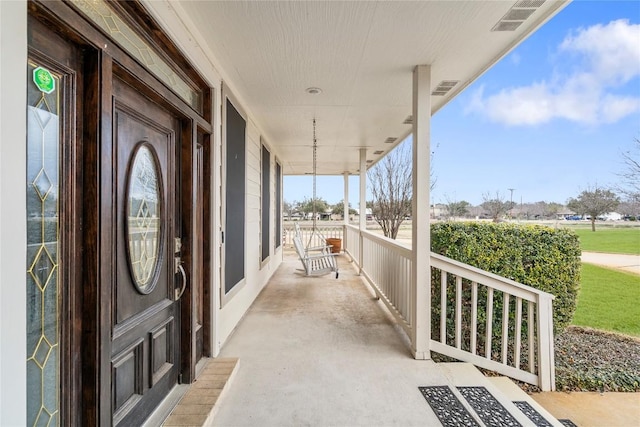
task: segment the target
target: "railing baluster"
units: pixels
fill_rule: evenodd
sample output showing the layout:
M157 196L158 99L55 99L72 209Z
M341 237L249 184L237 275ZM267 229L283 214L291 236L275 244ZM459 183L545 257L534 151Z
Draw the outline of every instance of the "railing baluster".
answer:
M412 306L411 301L411 277L410 279L411 271L411 266L409 260L404 259L404 268L403 270L404 274L404 278L403 282L405 287L406 293L406 304L408 316L409 320L413 318Z
M441 311L440 326L440 343L446 344L446 314L447 306L446 308L447 296L447 272L442 270L441 271L441 296L440 307Z
M398 295L396 283L396 279L389 270L381 271L381 277L383 277L383 280L388 282L388 288L387 292L393 297L393 301L394 305L398 308ZM388 266L392 269L396 268L395 259L395 255L391 257L392 263ZM381 252L384 257L388 252L385 248L381 247Z
M407 313L409 319L413 319L413 304L411 304L411 263L405 257L404 264L404 278L405 298L407 306Z
M455 310L456 308L455 319L455 342L456 348L461 349L462 319L462 276L456 276L456 303Z
M411 251L386 238L377 236L366 230L362 231L352 226L344 226L345 233L348 237L347 247L350 256L362 274L373 288L375 292L399 321L405 331L410 334L412 326L410 321L412 317L413 303L415 296L410 282L411 268Z
M507 364L508 356L507 352L508 350L508 338L509 316L509 299L510 295L507 293L503 293L503 308L502 331L502 363L506 365Z
M540 297L537 303L538 337L538 370L539 386L544 390L555 390L554 358L553 351L554 344L553 339L552 314L552 303L551 299Z
M405 313L407 308L406 303L406 289L404 285L405 284L404 280L404 260L397 254L398 262L397 267L398 269L397 274L398 288L400 289L399 296L401 302L403 313Z
M527 315L528 337L529 361L529 372L535 374L535 339L534 308L534 304L531 300L528 303Z
M406 313L405 300L406 292L402 281L403 269L403 261L398 254L394 254L396 259L395 267L394 280L397 291L398 298L399 304L403 313ZM388 250L388 252L393 253L392 251Z
M474 356L477 352L477 328L478 294L478 284L474 281L472 284L472 290L471 313L471 334L470 341L471 351Z
M401 309L399 302L400 301L399 288L397 285L397 278L394 273L397 268L398 264L397 256L395 253L388 257L392 259L392 264L388 267L392 267L390 273L387 277L390 279L388 280L389 284L390 290L393 296L393 300L396 305L398 305L398 308ZM385 248L383 248L383 252L385 256L390 252Z
M440 337L433 336L431 342L433 350L533 384L537 384L544 390L552 389L554 380L553 361L553 342L552 295L458 262L437 254L431 253L432 274L440 274ZM361 272L410 337L415 326L412 322L416 291L412 284L412 255L411 250L388 239L352 226L345 226L343 233L349 254L360 263ZM502 351L500 357L492 353L494 315L494 292L503 292L501 343L495 343ZM484 305L479 299L479 285L486 287L486 330L484 355L478 348L482 339L478 334L483 325L478 325ZM469 326L470 335L468 342L463 328L466 324L465 303L471 302ZM463 301L464 282L471 284L470 301ZM526 339L528 347L528 367L523 365L523 346ZM514 316L514 336L510 338L510 315ZM449 290L449 279L455 275L455 288ZM448 301L449 291L455 292L455 301ZM524 337L522 331L525 321L529 330ZM515 298L514 309L510 310L511 297ZM514 343L513 353L509 347L512 339ZM448 331L448 325L454 326L454 331ZM470 349L464 349L468 343ZM448 339L455 342L446 343Z
M515 331L515 335L514 362L514 366L519 369L520 367L521 342L522 314L522 298L516 296L516 308Z
M361 231L359 234L359 247L358 252L359 262L358 260L359 268L359 275L361 275L363 271L363 266L364 240L364 236Z
M402 309L403 307L403 312L406 312L405 308L405 303L406 291L404 287L404 283L402 280L404 263L402 258L396 253L397 262L395 266L395 277L396 285L398 289L398 299L401 303Z
M392 275L391 271L396 267L395 260L395 256L390 256L391 264L387 265L385 269L380 268L380 274L381 280L387 282L387 289L388 295L391 295L393 299L393 303L397 310L399 308L398 301L397 286L395 286L396 278ZM381 257L385 257L388 252L385 247L380 247Z
M493 330L492 332L493 320L493 298L494 290L490 286L487 290L486 318L486 333L485 356L487 359L491 359L492 351L492 338Z

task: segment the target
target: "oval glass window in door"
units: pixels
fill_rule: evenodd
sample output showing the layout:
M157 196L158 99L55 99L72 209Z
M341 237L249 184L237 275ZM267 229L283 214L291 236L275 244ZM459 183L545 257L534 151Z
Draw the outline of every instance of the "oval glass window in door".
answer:
M133 282L139 292L143 294L148 294L153 290L157 278L159 262L161 256L162 222L162 202L161 198L162 190L161 176L155 154L152 147L142 141L134 151L128 178L127 197L127 218L128 260Z

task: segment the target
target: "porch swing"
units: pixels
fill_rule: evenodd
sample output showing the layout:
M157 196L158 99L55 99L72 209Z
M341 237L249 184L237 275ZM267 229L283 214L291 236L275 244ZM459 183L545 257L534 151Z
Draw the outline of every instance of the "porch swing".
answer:
M331 246L326 244L326 239L320 232L317 227L316 195L317 161L316 119L314 117L313 122L313 187L312 196L313 220L312 231L308 241L306 247L303 246L301 231L297 223L295 226L296 231L293 240L296 251L303 265L306 276L327 274L331 272L335 272L336 280L339 275L336 257L339 253L332 253ZM315 238L325 243L319 246L311 246Z

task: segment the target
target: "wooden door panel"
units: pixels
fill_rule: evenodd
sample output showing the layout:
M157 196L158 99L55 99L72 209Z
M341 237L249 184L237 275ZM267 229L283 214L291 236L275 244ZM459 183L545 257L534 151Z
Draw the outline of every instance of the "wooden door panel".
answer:
M150 387L152 387L162 379L175 365L174 357L175 339L175 322L173 317L170 317L161 324L149 332L150 352Z
M179 317L178 306L174 301L174 249L171 243L175 236L178 201L179 195L176 191L176 139L179 135L179 123L169 112L142 95L144 89L134 88L114 77L113 147L115 163L113 190L114 199L115 255L114 276L111 355L113 424L136 425L149 415L177 382L180 367L179 358ZM132 184L137 179L151 183L148 187L138 187ZM145 151L145 163L137 164L141 150Z
M144 390L144 363L143 359L144 351L144 339L139 339L115 356L112 361L112 408L114 420L114 424L126 414L130 408L132 408L141 400Z
M117 261L118 265L116 283L116 324L119 324L137 314L141 314L146 310L153 311L153 306L171 298L170 293L173 289L173 283L169 283L173 278L171 270L173 261L171 249L168 243L173 234L173 226L169 226L170 219L165 217L165 226L160 238L158 255L159 269L152 291L148 294L141 294L135 287L128 259L126 217L127 187L127 179L131 169L131 155L139 144L148 144L156 154L161 172L161 204L165 207L162 215L172 217L173 203L168 202L169 195L166 189L168 182L167 170L169 166L167 152L173 145L174 135L172 130L149 125L141 114L128 109L116 103L116 144L118 167L117 179L119 183L118 192Z

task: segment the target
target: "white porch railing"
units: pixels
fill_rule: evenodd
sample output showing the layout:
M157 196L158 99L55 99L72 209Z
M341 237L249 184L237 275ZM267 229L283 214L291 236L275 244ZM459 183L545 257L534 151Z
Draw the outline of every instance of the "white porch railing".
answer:
M432 289L432 312L439 313L439 319L432 317L431 349L436 352L486 368L525 382L537 385L544 390L555 390L552 302L553 295L462 263L432 252L431 257L432 278L439 278L439 289ZM494 340L499 340L499 345L494 345ZM440 332L434 335L436 329Z
M432 283L431 330L430 350L434 351L525 382L537 385L543 390L555 390L552 305L553 295L434 253L430 253ZM415 306L414 293L411 284L412 251L390 239L349 225L346 229L344 249L358 266L361 272L410 337L412 312Z
M345 226L345 242L343 242L343 248L346 253L355 261L358 266L360 265L360 231L358 227L350 226Z
M412 301L411 274L412 253L410 249L401 246L393 240L383 236L366 231L360 232L359 228L352 226L347 226L347 242L345 246L345 250L359 267L361 273L373 288L377 295L385 304L390 311L396 318L407 334L411 337Z
M344 225L340 223L321 224L316 225L316 233L313 233L313 226L310 224L299 224L300 231L302 235L302 241L305 247L314 246L321 246L325 244L325 242L321 241L321 235L327 238L343 238L343 233ZM283 241L286 246L293 247L293 238L295 234L294 222L287 222L283 228Z

